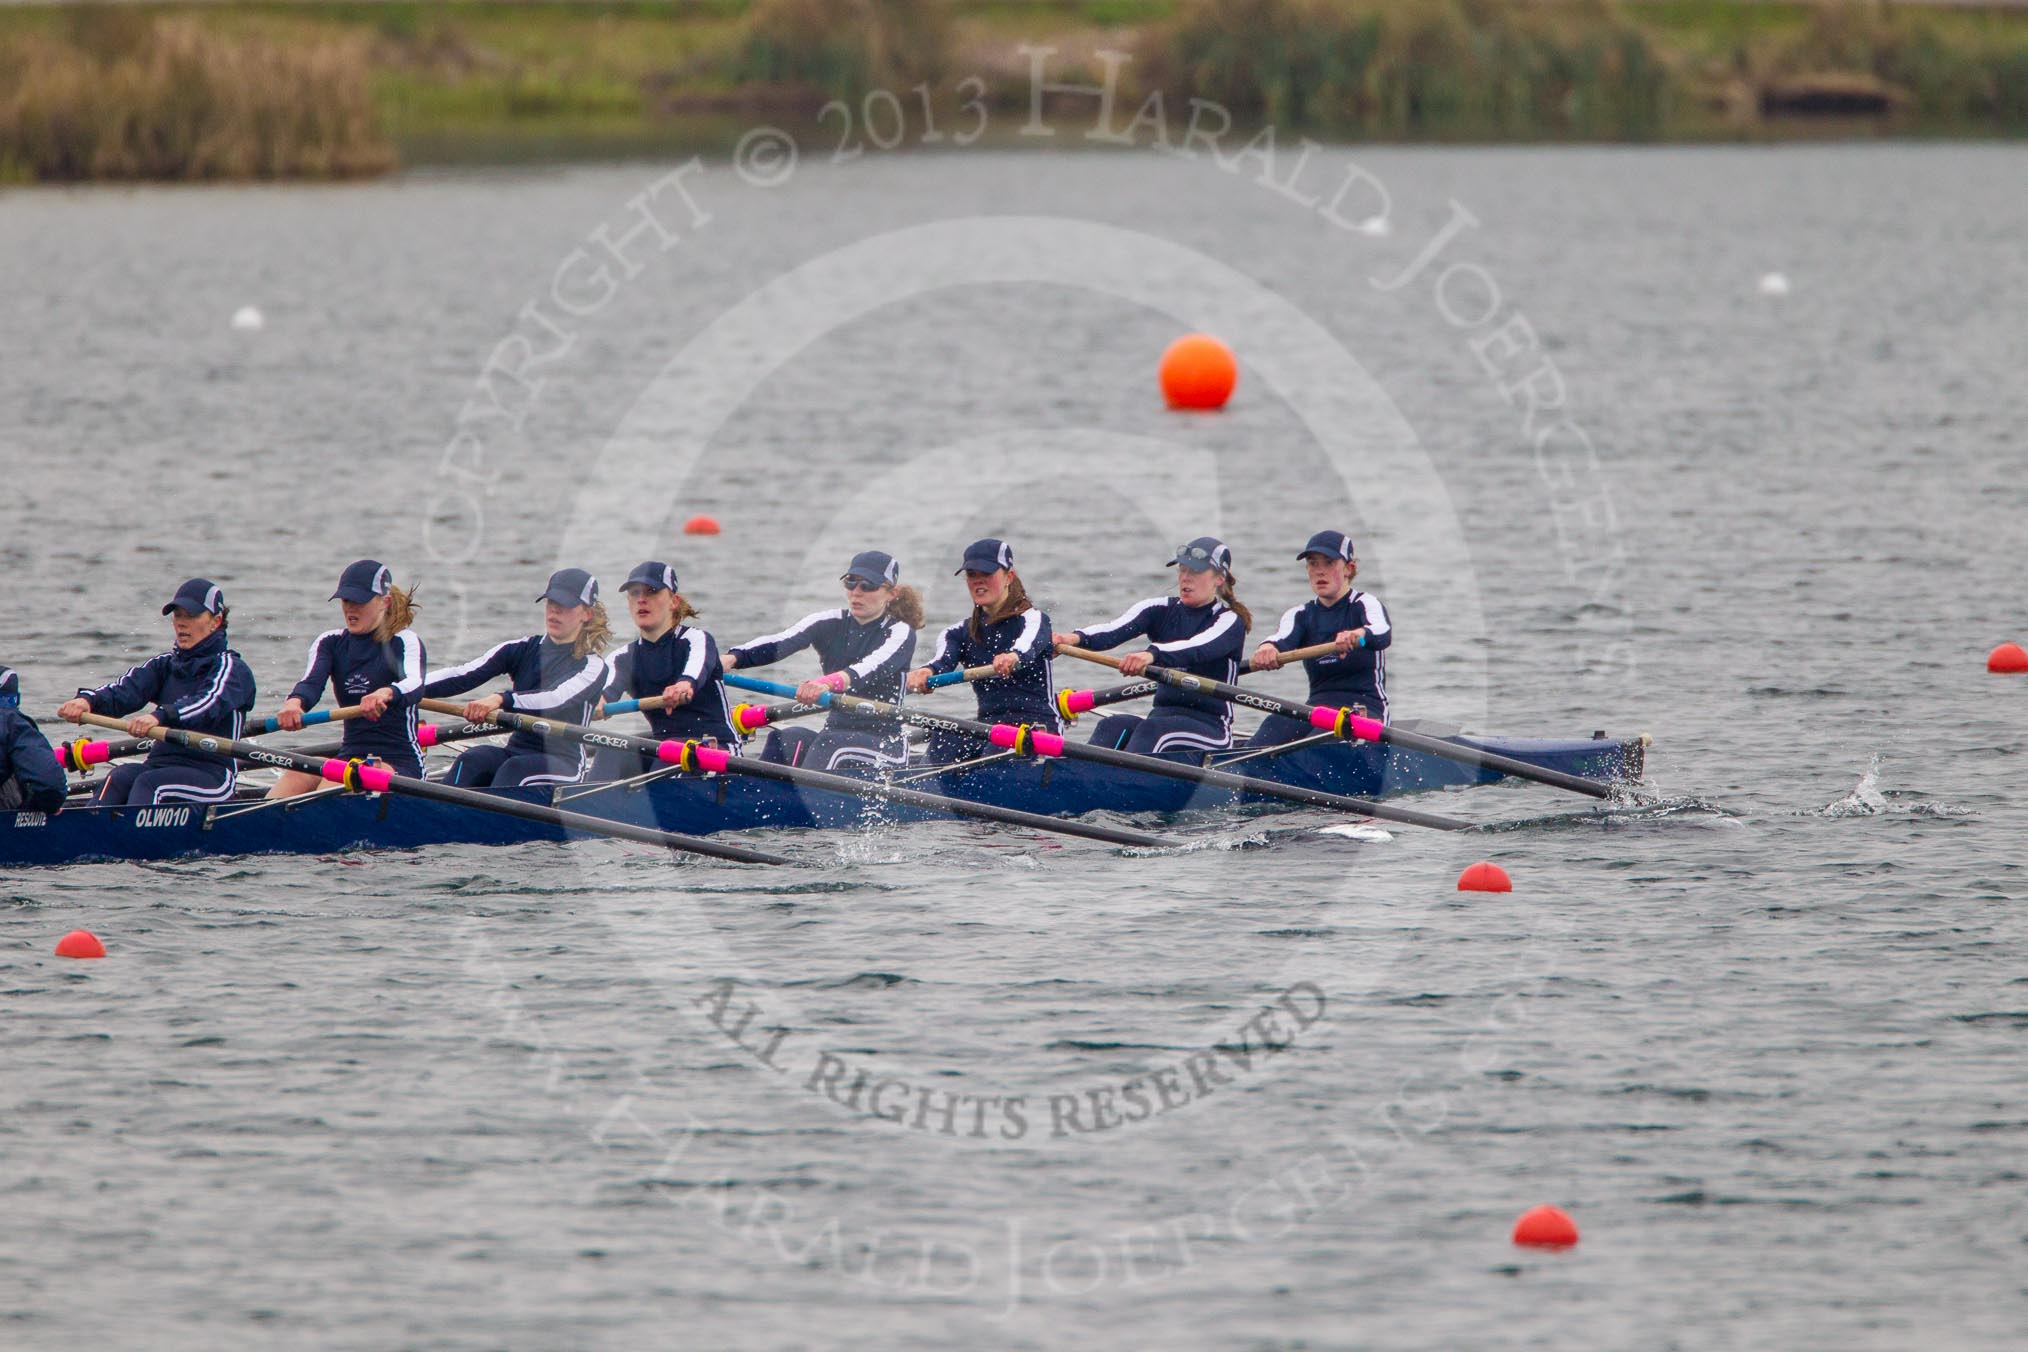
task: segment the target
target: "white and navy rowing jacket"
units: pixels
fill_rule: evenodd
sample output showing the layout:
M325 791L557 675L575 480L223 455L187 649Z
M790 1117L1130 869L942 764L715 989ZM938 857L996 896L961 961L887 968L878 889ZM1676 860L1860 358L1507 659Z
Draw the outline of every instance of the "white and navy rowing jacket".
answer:
M360 717L345 722L340 755L346 758L372 756L397 763L420 762L423 754L417 738L418 702L422 697L426 670L425 646L417 634L406 628L384 644L370 634L359 635L339 627L319 635L310 647L304 676L289 693L305 711L315 708L328 684L340 708L355 705L375 689L390 688L395 698L377 721Z
M1173 595L1142 600L1118 618L1103 625L1076 631L1077 646L1102 651L1114 648L1136 637L1147 637L1154 664L1229 683L1237 680L1247 630L1237 613L1219 599L1194 608ZM1233 705L1216 697L1178 689L1165 684L1152 697L1155 710L1188 714L1218 723L1229 732Z
M605 659L594 653L578 657L570 644L559 644L541 634L524 638L503 642L471 662L429 674L424 682L423 695L434 698L466 693L498 676L510 677L512 689L504 697L502 708L580 726L588 723L610 675ZM535 731L516 730L505 744L511 754L547 754L566 763L574 758L581 771L586 757L581 742L562 748Z
M1025 724L1051 732L1061 732L1061 718L1054 699L1052 624L1047 614L1033 607L995 622L988 621L983 609L975 608L971 619L953 624L942 632L927 667L936 674L990 663L998 654L1012 652L1020 661L1014 673L1007 678L991 677L972 682L981 721ZM975 621L980 632L974 637L972 631Z
M814 648L825 673L845 671L851 679L849 693L899 705L904 697L904 681L916 647L916 632L897 618L887 615L861 624L845 607L813 612L779 633L759 637L730 650L740 668L770 665L805 648ZM826 730L865 732L885 739L897 735L897 725L890 719L834 706L825 724Z
M257 696L255 679L243 658L228 646L227 631L223 626L189 649L173 649L132 668L116 681L95 689L77 691L97 714L125 718L153 702L153 714L162 725L218 736L239 737ZM230 757L190 749L166 738L157 741L146 761L151 765L187 764L214 770L224 766L229 784L236 769Z
M736 747L741 743L733 728L731 703L721 677L722 669L714 638L702 628L678 624L656 640L637 638L611 659L611 675L604 693L605 700L657 696L678 680L690 681L695 691L687 705L644 712L656 737L681 740L715 738L722 746Z
M1388 614L1377 598L1355 589L1330 606L1315 598L1284 613L1277 629L1266 641L1282 652L1332 641L1340 631L1365 628L1367 644L1346 654L1305 659L1303 664L1309 677L1309 702L1330 707L1363 704L1369 716L1385 722L1387 715L1385 653L1393 638Z

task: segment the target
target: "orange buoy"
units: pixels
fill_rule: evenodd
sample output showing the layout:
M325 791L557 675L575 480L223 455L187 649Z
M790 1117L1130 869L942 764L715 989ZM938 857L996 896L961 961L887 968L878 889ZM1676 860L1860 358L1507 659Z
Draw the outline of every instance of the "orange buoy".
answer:
M2004 642L1993 650L1987 660L1987 671L1998 673L2028 673L2028 651L2015 642Z
M1512 1238L1513 1243L1520 1246L1559 1249L1574 1247L1579 1239L1578 1229L1569 1215L1559 1208L1551 1205L1539 1205L1522 1214L1515 1223Z
M693 515L686 521L683 528L684 533L688 535L717 535L721 533L721 527L716 518L705 514Z
M1457 891L1512 892L1511 877L1499 866L1486 860L1469 865L1460 875L1457 882Z
M1159 376L1164 396L1170 406L1177 409L1214 410L1223 407L1233 392L1238 373L1236 360L1231 350L1221 341L1206 334L1188 334L1172 343L1160 359Z
M56 956L75 959L96 959L106 957L106 951L101 941L88 930L75 930L60 938L55 950Z

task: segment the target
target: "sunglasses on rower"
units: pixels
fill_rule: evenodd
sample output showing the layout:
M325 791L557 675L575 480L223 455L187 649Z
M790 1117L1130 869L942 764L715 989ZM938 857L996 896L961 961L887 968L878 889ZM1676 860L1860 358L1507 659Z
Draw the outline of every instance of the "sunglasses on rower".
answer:
M884 584L856 578L845 578L841 580L846 590L855 593L870 593L878 591Z
M1219 560L1218 552L1199 545L1185 544L1176 546L1174 563L1181 564L1187 562L1201 564L1223 572L1223 565Z

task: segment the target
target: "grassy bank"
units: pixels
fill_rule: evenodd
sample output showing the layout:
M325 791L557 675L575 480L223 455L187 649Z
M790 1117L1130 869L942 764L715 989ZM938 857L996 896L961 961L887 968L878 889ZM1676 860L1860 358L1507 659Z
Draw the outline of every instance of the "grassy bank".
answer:
M939 3L929 0L700 0L679 4L445 2L0 7L0 174L14 179L276 177L372 174L394 162L587 154L717 143L751 118L814 117L827 100L928 86L954 105L959 81L978 76L988 104L1025 108L1029 93L1021 42L1057 47L1051 78L1096 77L1101 49L1127 51L1122 98L1215 99L1241 119L1263 119L1325 135L1403 139L1670 139L1808 134L1818 129L2006 135L2028 130L2028 10L1761 3L1743 0L1231 0L1067 0L1063 3Z

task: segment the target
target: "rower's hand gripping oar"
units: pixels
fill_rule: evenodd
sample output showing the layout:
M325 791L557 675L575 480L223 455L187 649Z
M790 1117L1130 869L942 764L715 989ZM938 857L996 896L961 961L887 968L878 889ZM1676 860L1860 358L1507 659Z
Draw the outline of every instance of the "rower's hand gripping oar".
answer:
M1347 740L1375 741L1493 770L1506 775L1603 799L1612 797L1613 787L1603 782L1527 763L1507 756L1400 729L1343 708L1330 708L1282 699L1171 668L1151 664L1143 673L1147 678L1179 688L1297 719ZM1058 653L1119 670L1122 659L1067 644Z
M848 776L790 766L729 753L699 742L636 738L501 710L489 716L503 725L548 736L561 736L591 746L610 747L648 754L682 769L741 774L845 794L921 807L940 812L1095 840L1116 845L1152 848L1179 846L1179 840L1132 830L1101 827ZM464 706L424 699L421 707L452 712Z
M1070 741L1058 735L1024 725L992 724L920 711L843 693L826 695L825 700L846 708L891 717L901 722L973 736L1019 754L1084 760L1239 792L1244 792L1437 829L1463 830L1471 825L1461 820L1359 798ZM793 693L793 687L728 673L724 680L738 688L778 694Z
M955 684L994 678L998 674L992 665L982 665L935 674L927 678L926 685L931 690ZM1336 643L1324 643L1292 650L1281 654L1282 665L1314 658L1332 655L1338 652ZM1141 697L1154 693L1156 686L1150 682L1142 689L1137 682L1135 687L1121 686L1108 693L1113 697L1101 702L1108 703ZM1074 718L1076 712L1065 709L1059 701L1059 710L1068 718ZM1250 661L1240 665L1243 674L1255 670ZM1075 711L1080 712L1093 706L1088 704Z
M792 862L782 856L574 812L426 780L407 778L359 760L326 759L270 748L259 743L159 725L153 735L198 751L306 773L356 791L385 792L525 819L590 834L599 834L736 861L778 865ZM80 721L123 731L125 721L87 713Z
M1060 689L1054 697L1056 708L1066 722L1075 722L1080 714L1119 703L1145 698L1158 692L1161 687L1160 682L1143 679L1099 690L1086 689L1082 690ZM1332 655L1338 651L1336 643L1327 643L1291 650L1280 655L1282 666L1307 659ZM1240 665L1241 674L1250 674L1257 670L1249 660Z
M156 740L151 736L110 742L80 738L53 746L53 752L58 765L68 772L88 773L91 766L152 751ZM301 715L304 727L330 722L344 721L364 716L364 706L349 706L341 708L311 711ZM250 718L243 731L243 737L254 737L283 730L278 717ZM126 729L128 721L115 719L106 725ZM100 722L95 715L92 722Z

